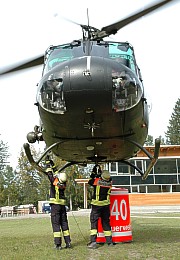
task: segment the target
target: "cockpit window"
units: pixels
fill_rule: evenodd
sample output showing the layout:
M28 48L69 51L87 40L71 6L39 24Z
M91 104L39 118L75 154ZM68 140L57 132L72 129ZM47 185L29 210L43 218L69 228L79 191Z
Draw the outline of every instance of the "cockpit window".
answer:
M58 50L54 50L54 51L50 57L49 56L49 61L48 65L50 69L57 65L58 64L65 61L70 60L73 58L72 51L73 50L65 49L66 50L61 49L61 51L59 48Z
M45 59L45 63L44 72L46 72L50 70L54 67L60 63L64 62L65 61L71 60L73 57L72 49L70 45L61 45L57 46L50 46L46 52Z
M73 59L74 58L81 57L85 55L80 41L77 41L67 44L55 46L50 46L47 50L45 54L45 63L44 67L43 74L47 72L57 65L66 61L69 61Z
M86 46L82 41L76 41L71 43L62 45L54 46L50 46L47 50L45 54L45 63L44 67L43 74L47 72L57 65L66 61L70 61L74 58L86 56L96 56L105 58L109 58L124 65L128 67L136 73L136 66L133 48L132 48L130 44L126 42L122 43L118 42L108 42L101 41L103 42L91 41L90 46Z
M113 43L109 43L109 58L110 58L117 61L117 62L122 63L128 67L135 72L136 72L136 70L135 59L133 50L129 43L119 43L111 42Z

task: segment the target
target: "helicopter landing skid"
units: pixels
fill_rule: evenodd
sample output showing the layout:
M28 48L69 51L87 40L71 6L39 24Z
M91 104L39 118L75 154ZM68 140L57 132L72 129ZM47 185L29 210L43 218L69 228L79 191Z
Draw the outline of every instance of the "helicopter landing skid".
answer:
M39 165L39 163L44 156L49 152L47 151L45 151L41 157L36 163L36 160L35 162L31 153L30 146L28 143L24 143L24 145L23 146L27 157L31 165L37 170L41 172L46 173L45 168Z
M135 169L141 174L142 178L142 180L146 180L153 167L156 163L158 159L159 154L160 144L161 141L158 137L156 140L155 138L155 143L154 156L153 156L142 146L138 143L134 141L127 139L125 140L128 141L134 144L139 148L147 155L150 160L150 163L147 168L145 172L144 173L136 166L130 162L129 161L121 160L121 162L122 162L129 165Z
M160 140L158 137L156 140L155 138L155 143L154 156L153 156L142 146L138 143L134 141L127 139L125 140L134 144L139 148L147 155L150 160L150 165L149 163L148 167L144 173L135 165L129 161L123 160L119 160L119 162L122 162L132 167L138 171L142 177L142 180L148 179L147 178L153 167L156 163L158 159L160 146ZM28 143L25 143L24 146L25 152L28 159L31 165L36 169L41 172L46 173L46 172L45 168L39 165L39 164L44 157L51 151L51 149L58 145L62 143L62 141L61 141L52 145L47 149L45 151L36 163L36 160L35 162L31 153L30 147ZM67 168L68 167L75 164L79 164L78 162L74 161L71 162L67 162L64 166L57 170L60 172Z
M56 143L52 145L46 150L45 151L39 159L38 161L34 161L33 157L31 153L30 146L28 143L25 143L23 146L27 157L31 165L37 170L41 172L46 173L46 171L45 167L39 165L39 164L44 157L50 152L52 148L60 144L61 143L63 142L61 141ZM78 163L74 161L72 162L67 162L64 166L57 170L60 172L66 168L72 165L76 164Z

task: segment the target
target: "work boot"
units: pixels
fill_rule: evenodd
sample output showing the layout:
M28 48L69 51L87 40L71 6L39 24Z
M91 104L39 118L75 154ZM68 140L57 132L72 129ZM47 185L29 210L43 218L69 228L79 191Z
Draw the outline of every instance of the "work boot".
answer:
M96 249L97 247L97 246L96 242L91 242L87 244L88 248L91 249Z
M68 244L67 242L65 248L68 249L68 248L72 248L70 241Z
M54 249L59 250L63 249L62 248L62 246L60 245L56 245L55 244Z

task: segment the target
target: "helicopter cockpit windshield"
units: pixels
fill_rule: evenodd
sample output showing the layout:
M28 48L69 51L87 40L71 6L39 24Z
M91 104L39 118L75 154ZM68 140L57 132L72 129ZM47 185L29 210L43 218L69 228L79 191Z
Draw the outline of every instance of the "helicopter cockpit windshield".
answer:
M50 70L57 65L65 61L68 61L72 59L73 57L72 48L69 43L66 45L50 46L47 50L45 54L45 63L43 71L43 75L44 74Z
M92 41L91 43L91 47L89 55L92 56L96 56L105 58L109 58L115 61L123 64L128 67L133 71L136 73L136 66L133 48L132 47L129 43L125 42L119 43L121 42L107 42L101 41L103 42ZM74 42L67 44L55 46L50 46L47 50L45 54L45 63L43 73L44 74L50 70L57 65L63 62L72 60L74 58L80 57L88 55L86 50L84 49L83 44L81 41L74 41Z
M128 67L134 72L136 73L136 66L134 52L132 46L128 43L120 43L113 42L109 43L109 58L114 60L118 62L123 64Z
M112 78L112 111L119 112L131 108L138 103L143 93L142 84L135 58L133 47L127 42L94 41L88 42L88 43L81 41L74 41L74 42L67 44L55 46L50 46L46 52L45 56L45 60L43 73L44 75L59 65L58 69L62 70L65 68L60 65L69 60L71 67L71 60L81 57L99 57L103 68L107 65L109 74ZM64 95L65 88L63 78L54 78L52 70L52 73L44 83L39 96L42 99L39 104L43 104L44 108L50 110L54 113L64 114L66 110ZM54 97L58 95L60 102L54 101ZM56 90L53 89L55 85Z

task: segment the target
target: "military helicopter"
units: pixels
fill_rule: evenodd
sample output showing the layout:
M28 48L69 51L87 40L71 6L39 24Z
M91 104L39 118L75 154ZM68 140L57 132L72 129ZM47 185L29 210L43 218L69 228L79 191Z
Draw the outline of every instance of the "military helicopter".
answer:
M137 64L133 47L130 43L126 42L105 41L104 38L117 33L120 29L172 1L168 0L159 2L120 21L104 27L100 30L89 25L84 25L80 24L83 34L83 38L64 44L55 46L51 46L46 50L45 55L5 71L1 75L31 67L43 64L42 78L38 84L36 105L40 116L40 125L34 127L34 131L27 134L28 143L24 143L24 148L29 161L35 168L43 172L45 171L43 167L43 160L50 152L60 158L67 162L59 171L63 170L67 167L74 164L85 165L91 163L97 165L109 162L123 162L135 168L145 180L158 158L160 143L159 137L155 141L155 148L153 157L143 146L148 133L149 117L149 108L148 101L145 95L144 90L143 82L140 70ZM128 159L137 155L140 149L150 158L151 162L147 168L146 172L142 172L139 168L131 163ZM47 148L36 162L31 153L30 144L37 142L44 141Z

